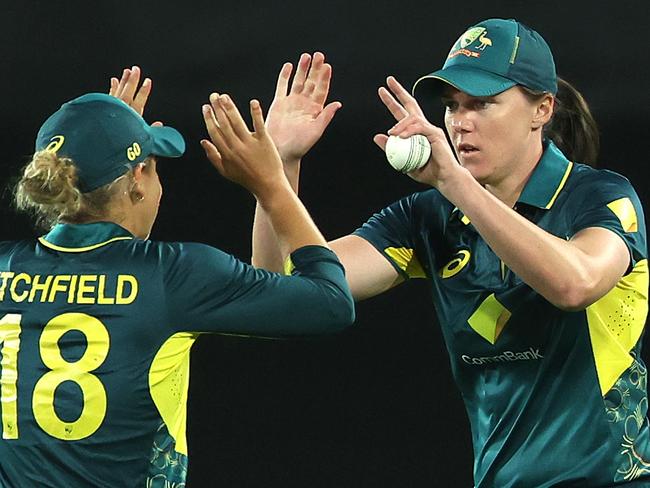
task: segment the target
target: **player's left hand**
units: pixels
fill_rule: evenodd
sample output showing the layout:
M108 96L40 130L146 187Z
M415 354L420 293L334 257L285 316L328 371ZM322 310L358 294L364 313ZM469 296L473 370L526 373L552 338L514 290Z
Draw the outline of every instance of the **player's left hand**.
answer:
M111 77L109 95L116 97L126 103L142 116L144 112L152 87L152 82L150 78L145 78L140 87L141 69L137 65L130 68L125 68L119 81L116 77ZM153 125L163 125L158 122Z
M342 104L337 101L325 105L329 91L332 69L325 61L325 56L318 51L312 56L304 52L301 56L291 84L290 80L293 67L291 63L285 63L279 74L274 99L269 109L266 121L266 126L284 162L290 163L299 161L320 138Z
M438 188L444 180L455 173L460 166L456 158L443 130L428 121L416 100L408 92L394 77L389 76L386 83L387 87L380 87L378 93L381 100L398 122L385 134L376 134L372 140L384 151L389 134L405 138L417 134L421 134L428 138L431 145L431 156L428 163L421 168L407 174L415 180Z

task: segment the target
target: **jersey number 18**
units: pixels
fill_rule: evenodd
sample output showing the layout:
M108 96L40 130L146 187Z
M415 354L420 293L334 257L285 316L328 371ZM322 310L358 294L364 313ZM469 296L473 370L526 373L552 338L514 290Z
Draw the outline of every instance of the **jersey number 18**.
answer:
M64 313L51 319L44 327L39 340L39 348L42 362L49 370L36 382L32 396L32 410L37 424L48 434L58 439L71 441L83 439L93 434L100 426L106 414L107 398L105 389L99 378L90 373L102 365L108 354L110 342L108 331L102 322L96 318L82 313ZM20 348L21 314L6 314L0 321L0 353L2 357L0 364L0 400L2 408L2 439L19 439L17 404L18 398L18 356ZM57 414L54 407L55 390L65 381L71 381L77 384L81 390L83 398L83 407L78 418L71 422L63 421ZM70 362L63 358L58 343L62 336L72 330L78 331L85 335L87 346L82 356L77 361Z

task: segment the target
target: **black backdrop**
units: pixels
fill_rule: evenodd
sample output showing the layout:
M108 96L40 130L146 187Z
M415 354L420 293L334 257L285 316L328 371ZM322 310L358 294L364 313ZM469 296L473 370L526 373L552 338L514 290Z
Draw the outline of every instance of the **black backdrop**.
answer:
M8 182L28 158L38 126L63 102L89 91L107 91L109 77L137 62L155 83L146 116L179 128L189 145L186 157L159 165L165 191L161 211L152 239L207 242L249 260L253 198L221 177L206 163L198 142L204 135L200 109L211 90L228 93L241 105L254 96L269 107L277 73L284 60L295 62L302 51L323 50L334 69L332 98L344 104L329 130L304 161L301 194L328 239L349 233L376 209L423 187L392 171L370 137L392 125L391 117L379 101L375 91L389 73L408 85L440 65L450 46L466 26L487 17L514 17L539 30L554 50L559 74L576 85L590 102L602 131L601 165L630 177L648 209L648 80L650 8L645 0L618 2L540 2L499 0L494 2L360 1L299 2L211 1L80 2L82 1L3 1L0 14L2 183ZM448 361L425 284L414 282L358 305L358 323L348 332L336 337L290 341L250 340L219 336L203 337L194 347L189 407L190 486L275 487L392 487L471 486L472 456L467 416L450 376ZM28 219L13 214L6 194L0 212L0 240L33 235ZM440 123L440 110L432 109L430 120Z

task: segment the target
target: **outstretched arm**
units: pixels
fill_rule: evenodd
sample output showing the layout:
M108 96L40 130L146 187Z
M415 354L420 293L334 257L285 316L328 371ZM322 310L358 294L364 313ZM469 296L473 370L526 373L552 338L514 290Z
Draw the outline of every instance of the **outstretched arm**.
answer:
M211 141L202 139L201 143L209 160L223 176L243 186L255 196L259 205L268 216L271 226L277 237L277 243L281 256L286 257L297 248L309 245L327 246L326 242L295 193L291 188L284 174L280 157L265 127L260 103L255 100L251 101L250 108L254 131L249 131L237 108L228 95L219 95L213 93L210 97L210 105L203 105L204 119Z
M323 53L316 52L312 57L308 54L302 54L294 77L291 82L292 65L288 62L282 67L278 79L275 96L267 120L267 126L283 160L286 176L297 194L301 159L320 138L341 105L338 101L326 105L331 77L331 66L326 63ZM356 301L380 294L403 280L391 265L373 246L359 236L349 235L328 243L345 267L347 280ZM253 265L275 271L281 271L283 266L282 256L276 244L277 240L264 209L259 204L256 209L253 231Z
M568 240L554 236L527 220L479 184L466 169L458 163L442 129L427 121L416 101L393 77L388 77L386 87L379 88L379 97L398 121L388 134L404 137L419 134L425 135L431 144L432 154L428 163L422 168L409 173L412 178L435 187L467 216L490 247L514 273L559 309L580 310L595 302L615 286L630 264L630 255L624 241L612 231L598 227L589 227L578 232ZM380 134L375 136L375 142L384 150L387 136Z
M284 170L292 188L297 194L301 159L320 138L341 105L340 101L325 104L329 91L332 70L322 53L317 52L312 56L305 53L301 55L293 80L291 78L293 67L291 63L284 63L278 77L274 99L270 107L266 123L268 132L276 146L284 165ZM257 204L253 226L252 245L253 252L252 259L253 265L274 271L281 271L283 267L283 257L278 249L277 239L264 208Z

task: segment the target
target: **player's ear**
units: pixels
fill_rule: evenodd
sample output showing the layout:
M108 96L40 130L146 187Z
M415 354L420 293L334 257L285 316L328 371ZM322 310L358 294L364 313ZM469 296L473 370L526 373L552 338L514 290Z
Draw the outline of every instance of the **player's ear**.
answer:
M132 203L137 203L143 201L145 196L144 193L143 177L143 172L145 168L145 164L141 163L136 165L133 169L133 183L129 193Z
M532 129L536 130L542 127L549 122L553 114L555 99L552 94L546 93L541 99L535 102L535 110L532 121Z

